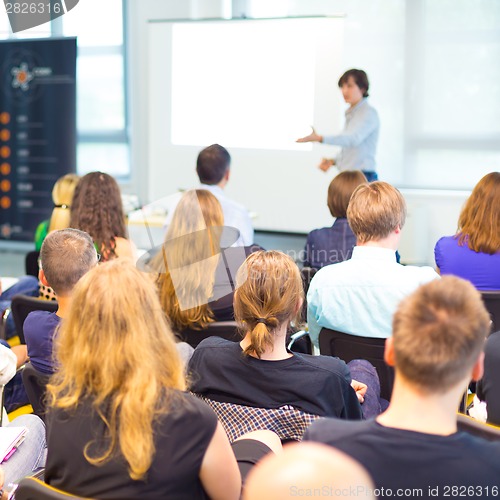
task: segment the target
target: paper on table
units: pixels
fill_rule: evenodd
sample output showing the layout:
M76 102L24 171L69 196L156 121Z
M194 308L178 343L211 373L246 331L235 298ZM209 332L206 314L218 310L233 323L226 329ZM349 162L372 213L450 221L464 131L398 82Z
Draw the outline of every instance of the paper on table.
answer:
M8 289L18 282L19 280L18 278L10 277L0 277L1 288L2 292L6 291Z

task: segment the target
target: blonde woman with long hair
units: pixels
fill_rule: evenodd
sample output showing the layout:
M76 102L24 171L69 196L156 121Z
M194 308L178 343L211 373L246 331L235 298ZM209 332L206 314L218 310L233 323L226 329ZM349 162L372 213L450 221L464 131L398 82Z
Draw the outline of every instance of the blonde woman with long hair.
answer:
M236 461L224 432L215 415L205 404L185 392L183 367L177 352L174 339L160 306L154 284L127 260L117 259L90 270L74 288L72 307L59 332L56 344L56 357L60 366L48 387L49 400L48 453L45 479L50 484L76 495L95 498L196 498L237 499L240 492L241 482Z
M179 333L185 330L198 330L206 328L211 322L234 320L232 274L236 272L248 254L261 248L257 246L228 248L222 248L237 240L239 234L236 230L224 227L224 218L221 206L216 197L207 190L198 189L186 191L177 206L168 229L162 251L156 256L152 267L158 274L158 284L161 304L174 330Z
M167 232L165 244L156 259L156 265L159 272L158 284L161 304L175 331L179 332L189 327L204 328L214 320L214 314L208 304L213 293L215 274L220 254L220 237L223 224L223 214L220 204L213 194L205 190L192 190L185 193L177 206Z
M470 196L466 202L459 217L457 234L453 236L442 237L437 243L434 249L436 264L441 275L451 274L469 280L479 290L500 290L500 172L491 172L482 178L474 188Z
M298 322L303 299L302 281L298 267L290 257L278 251L260 251L250 255L238 272L234 303L235 316L243 336L242 342L237 343L215 337L203 340L195 350L189 364L189 370L192 381L191 390L211 400L269 409L274 409L289 405L308 414L355 419L362 418L361 410L355 390L351 386L351 376L345 363L336 357L301 355L288 351L286 347L287 331L291 323ZM367 387L352 380L361 400Z
M52 191L52 196L54 207L50 219L40 223L35 232L35 243L36 251L40 251L43 242L46 236L51 232L56 230L65 229L70 226L70 213L74 192L80 178L78 175L72 173L63 176L56 181Z

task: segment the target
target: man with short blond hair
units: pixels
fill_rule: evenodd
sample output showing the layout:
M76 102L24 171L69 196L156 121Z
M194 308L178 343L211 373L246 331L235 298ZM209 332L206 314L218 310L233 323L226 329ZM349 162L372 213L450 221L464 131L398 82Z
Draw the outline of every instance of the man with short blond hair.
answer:
M347 211L347 220L357 239L351 259L340 263L327 266L318 271L311 282L307 297L308 305L308 323L310 336L314 344L319 345L318 341L320 329L327 328L358 336L385 338L390 337L392 316L399 302L422 284L440 277L431 267L404 266L396 262L396 254L406 217L406 204L402 195L397 189L385 182L373 182L358 186L351 197Z
M380 491L386 491L381 496L402 496L398 491L412 491L411 495L420 498L469 496L496 497L500 494L500 443L487 441L457 430L457 409L461 398L470 381L480 379L483 372L484 342L489 330L490 318L476 289L467 281L449 275L441 280L423 285L401 303L394 316L392 337L386 340L385 358L387 363L395 368L395 384L389 408L374 420L357 423L323 418L306 431L305 439L331 445L359 461L368 471Z

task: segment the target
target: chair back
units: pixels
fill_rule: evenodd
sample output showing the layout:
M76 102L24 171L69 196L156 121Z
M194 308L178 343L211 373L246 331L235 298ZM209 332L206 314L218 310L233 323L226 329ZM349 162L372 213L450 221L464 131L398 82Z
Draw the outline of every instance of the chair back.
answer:
M17 333L20 339L21 344L26 344L23 329L24 321L30 312L41 310L41 311L56 312L58 308L58 305L56 301L52 301L44 300L19 294L14 296L11 303L11 309Z
M297 409L292 406L287 405L274 409L259 408L224 402L218 402L208 398L195 394L197 396L208 404L216 414L223 427L231 443L241 436L249 432L260 430L268 430L272 431L278 435L282 441L301 441L306 430L319 416L310 414Z
M39 267L38 260L40 253L39 251L31 251L26 254L25 259L25 274L33 276L38 278Z
M490 315L492 322L492 327L491 332L495 332L500 330L500 291L482 291L481 294L483 302Z
M478 437L485 439L489 441L500 441L500 428L489 424L483 423L468 416L461 414L457 414L457 426L459 431L463 431Z
M304 294L304 302L302 307L301 316L303 322L307 322L307 295L310 284L312 279L318 270L313 268L305 267L301 269L301 275L303 284Z
M33 412L43 420L45 417L46 405L45 403L46 387L49 380L50 376L37 370L28 361L22 370L22 380L30 403L33 408Z
M32 477L26 477L19 482L19 486L15 492L15 500L64 500L77 499L84 500L83 497L75 496L64 492L47 484L39 479Z
M369 361L376 369L380 380L381 392L381 397L389 401L391 396L394 382L394 369L386 364L384 360L385 338L377 338L356 336L329 329L323 328L320 332L319 338L320 350L320 354L338 357L347 363L355 359L363 359Z
M237 328L237 323L234 321L225 321L221 322L214 322L209 324L205 329L197 330L188 328L177 334L179 339L186 342L194 348L203 340L209 337L215 336L223 338L230 341L239 342L242 338Z

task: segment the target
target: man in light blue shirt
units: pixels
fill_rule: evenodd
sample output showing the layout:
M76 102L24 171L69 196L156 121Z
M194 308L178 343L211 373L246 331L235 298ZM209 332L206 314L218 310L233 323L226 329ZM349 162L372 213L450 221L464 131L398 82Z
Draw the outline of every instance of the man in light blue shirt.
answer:
M375 156L379 133L380 125L378 114L374 108L370 106L367 100L368 95L369 83L366 73L362 70L352 69L344 73L339 80L338 84L342 91L345 102L351 105L345 113L346 121L344 129L340 134L325 136L316 133L314 129L310 135L301 138L296 142L320 142L331 145L340 146L342 150L336 159L323 159L319 167L324 171L328 170L332 165L336 165L339 170L362 170L368 181L377 180Z
M318 271L311 282L307 296L309 333L314 345L319 346L319 333L322 328L327 328L358 336L385 338L391 336L393 314L401 300L410 294L419 286L434 279L439 279L439 275L430 267L403 266L397 263L395 253L399 244L401 232L406 216L406 204L400 192L388 183L382 182L374 182L357 187L351 198L347 212L348 221L357 239L351 259L340 263L327 266Z

